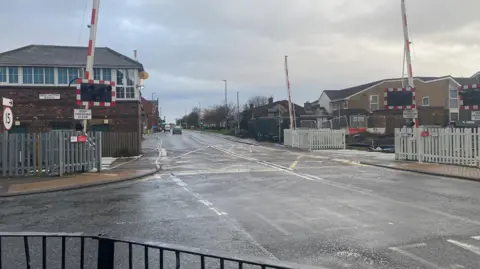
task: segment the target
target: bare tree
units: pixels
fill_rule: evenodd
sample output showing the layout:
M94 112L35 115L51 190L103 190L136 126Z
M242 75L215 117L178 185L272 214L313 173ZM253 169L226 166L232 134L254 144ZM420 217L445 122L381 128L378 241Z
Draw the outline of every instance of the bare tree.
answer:
M268 98L267 96L263 96L257 95L259 96L253 96L248 99L248 104L253 104L253 108L254 107L262 106L268 104Z

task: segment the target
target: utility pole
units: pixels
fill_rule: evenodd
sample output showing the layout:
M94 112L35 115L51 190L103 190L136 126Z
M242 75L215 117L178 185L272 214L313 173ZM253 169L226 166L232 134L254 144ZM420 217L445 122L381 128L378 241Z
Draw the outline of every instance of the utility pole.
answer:
M225 99L225 129L226 127L227 120L228 114L228 110L227 93L227 80L223 80L224 82Z
M240 117L239 102L239 93L237 90L237 134L239 134L240 130Z
M93 0L92 12L91 14L90 33L88 47L87 60L85 74L85 79L92 80L94 79L93 65L94 63L94 57L96 38L97 29L98 21L98 14L99 10L100 0ZM83 124L83 129L84 133L86 133L88 121L84 119ZM85 106L85 109L88 109L88 102Z
M289 114L290 118L290 129L294 129L295 128L294 124L294 120L292 110L291 93L289 77L288 70L288 62L287 57L289 56L285 56L285 70L287 87L288 97Z

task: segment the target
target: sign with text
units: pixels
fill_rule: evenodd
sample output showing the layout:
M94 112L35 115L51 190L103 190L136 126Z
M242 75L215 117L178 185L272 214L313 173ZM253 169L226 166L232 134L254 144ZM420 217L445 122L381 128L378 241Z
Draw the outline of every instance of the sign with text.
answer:
M458 87L458 92L460 103L460 109L465 110L480 110L480 84L474 84L470 85L466 85Z
M4 106L9 107L13 107L13 100L8 98L3 97L2 100L3 107Z
M418 117L418 110L404 110L403 113L403 118L410 119L414 119Z
M471 120L474 121L480 121L480 111L471 111Z
M91 120L92 118L92 111L89 109L74 109L74 119L77 120Z
M5 107L3 111L3 123L5 130L9 131L12 127L14 121L13 118L13 113L10 107Z
M39 94L39 99L42 100L59 100L60 98L60 94Z

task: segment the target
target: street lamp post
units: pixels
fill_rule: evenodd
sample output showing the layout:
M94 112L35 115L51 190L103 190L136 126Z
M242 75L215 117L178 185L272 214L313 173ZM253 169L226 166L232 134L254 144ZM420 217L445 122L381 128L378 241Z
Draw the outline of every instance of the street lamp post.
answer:
M223 80L224 82L225 99L225 129L226 127L226 126L228 114L227 92L228 91L227 88L227 80Z

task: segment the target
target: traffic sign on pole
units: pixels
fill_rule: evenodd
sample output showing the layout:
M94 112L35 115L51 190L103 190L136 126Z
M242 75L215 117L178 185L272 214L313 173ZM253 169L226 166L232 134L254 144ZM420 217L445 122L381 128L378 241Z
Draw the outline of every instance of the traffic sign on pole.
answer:
M3 123L5 130L9 131L12 128L13 124L13 113L10 107L5 107L3 110Z
M2 100L3 106L9 107L13 107L13 100L8 98L3 97Z

